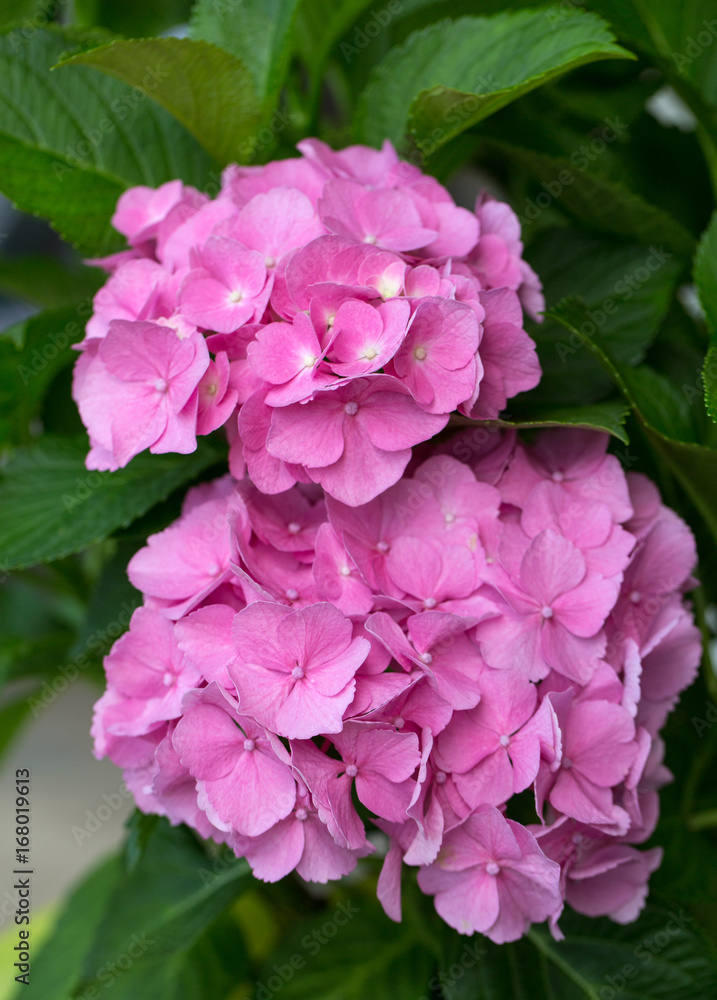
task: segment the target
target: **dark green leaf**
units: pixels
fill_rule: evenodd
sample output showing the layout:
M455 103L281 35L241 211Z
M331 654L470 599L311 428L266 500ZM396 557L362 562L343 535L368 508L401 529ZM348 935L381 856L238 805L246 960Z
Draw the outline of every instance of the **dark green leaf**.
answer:
M671 301L681 265L666 251L622 244L564 229L542 234L530 247L530 261L542 278L549 310L565 296L579 296L590 307L581 314L582 333L589 337L597 331L620 363L630 366L639 363L656 335ZM537 342L543 374L540 386L518 400L522 417L526 406L583 405L603 399L614 390L609 376L596 358L585 346L585 336L567 336L564 327L548 318L540 325L531 325L530 332Z
M43 308L55 308L76 302L95 293L102 282L102 272L95 268L79 266L68 268L54 258L37 255L30 255L21 257L0 257L0 290L2 294L22 299Z
M199 0L192 12L191 35L225 49L241 60L251 73L256 93L265 111L269 113L276 107L280 90L287 72L292 50L293 27L299 0L236 0L230 4L213 0Z
M709 227L704 232L695 256L693 275L700 301L705 314L707 324L712 336L717 339L717 212L712 217Z
M18 24L23 30L31 31L46 24L51 21L59 6L58 0L0 0L0 29L11 24Z
M80 27L90 27L99 25L113 32L131 36L146 36L155 35L187 22L191 8L191 0L122 0L121 4L114 0L74 0L75 20Z
M259 119L256 99L247 66L230 53L206 42L172 38L157 38L114 42L78 53L64 60L59 75L85 65L110 75L134 88L143 88L142 92L173 115L221 165L241 159L246 141L255 130Z
M228 998L233 987L247 978L246 969L247 964L241 937L236 925L229 918L219 918L190 949L177 951L159 961L134 963L111 981L108 975L96 982L95 989L112 987L111 1000L210 1000ZM75 994L77 1000L84 1000L89 994L87 989L80 987L81 992Z
M46 389L58 372L77 357L71 346L83 338L84 318L91 312L91 297L77 306L48 311L17 324L0 333L0 440L6 445L29 440L30 421L37 413Z
M694 249L694 239L686 228L666 212L648 202L622 185L588 172L588 157L579 155L571 160L551 156L503 143L497 143L512 163L528 172L540 186L531 199L527 198L521 212L523 226L530 225L541 216L545 207L554 206L565 211L580 223L591 229L629 238L648 246L655 245L659 253L666 253L668 259L674 254L691 255Z
M58 916L55 929L37 956L33 957L29 986L18 986L14 1000L24 997L28 1000L65 1000L81 974L83 959L92 935L107 906L108 901L121 876L121 867L118 859L113 857L94 870L72 893Z
M523 419L515 414L511 420L497 421L500 425L526 429L555 426L565 426L580 427L605 431L627 444L629 440L624 425L629 409L623 399L598 403L588 406L541 408L525 403L526 415Z
M644 428L647 437L655 453L673 473L702 516L713 536L717 540L717 512L714 505L714 485L717 474L717 451L689 441L676 440L675 435L681 431L681 404L678 404L679 392L673 387L668 394L664 392L664 381L648 368L632 369L618 363L600 334L583 334L586 313L584 304L577 300L564 300L551 314L563 324L594 354L624 394Z
M689 83L708 105L717 106L717 53L714 42L717 37L717 21L713 0L693 0L689 3L676 3L670 0L589 0L589 6L603 14L621 35L641 46L645 51L655 53L661 57L666 68Z
M140 184L155 186L177 177L199 186L204 184L211 164L208 156L182 125L148 98L156 82L156 61L149 61L143 70L144 89L135 89L109 77L98 77L91 69L75 66L51 74L50 68L80 37L70 32L49 29L33 31L26 38L20 30L0 37L0 189L22 210L47 217L61 234L88 255L98 255L122 248L124 241L109 225L118 197L129 186Z
M191 480L217 460L217 453L204 441L193 455L140 455L125 468L115 472L88 472L84 464L87 447L86 441L45 439L33 447L19 450L3 469L0 484L0 560L8 570L61 558L106 537L118 528L125 526L175 489Z
M125 825L128 831L128 835L125 847L125 865L128 872L133 872L142 859L160 818L158 815L145 814L135 808Z
M411 35L403 44L393 49L375 70L360 100L357 116L357 133L361 139L377 146L385 136L398 143L408 130L419 149L429 152L527 92L576 67L603 58L631 58L631 54L616 44L606 24L597 16L575 9L558 25L551 28L544 11L507 12L487 18L470 17L441 21Z
M144 949L133 964L135 969L163 963L191 948L245 886L251 882L251 873L245 861L235 861L221 872L208 878L204 875L211 867L206 855L192 834L185 827L172 827L162 818L153 831L138 863L123 879L112 895L103 918L99 923L84 962L84 990L89 985L103 965L124 951L134 934Z
M614 995L626 1000L702 1000L717 991L717 975L712 954L688 914L648 907L637 922L621 926L605 918L599 920L570 914L560 921L566 939L558 944L545 929L536 928L530 932L530 938L541 953L546 997L550 1000L603 1000Z
M364 10L370 6L370 0L300 0L295 29L296 43L309 71L315 78L319 77L331 47L345 33ZM342 49L341 54L345 60L347 53Z
M705 394L705 403L707 411L712 420L717 423L717 345L712 345L709 350L705 359L702 375L704 384Z
M410 922L398 925L389 922L375 904L358 897L330 906L321 917L309 923L302 923L275 954L268 959L259 981L265 985L269 977L279 975L285 982L281 990L282 1000L367 1000L395 1000L399 998L420 998L424 996L435 962L435 957Z

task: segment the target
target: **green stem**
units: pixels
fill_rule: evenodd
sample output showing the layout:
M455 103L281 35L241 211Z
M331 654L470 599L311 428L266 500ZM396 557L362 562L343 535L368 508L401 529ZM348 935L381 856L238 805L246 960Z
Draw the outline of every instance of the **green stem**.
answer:
M697 831L717 827L717 809L712 809L691 815L687 818L686 823L687 827L692 831Z

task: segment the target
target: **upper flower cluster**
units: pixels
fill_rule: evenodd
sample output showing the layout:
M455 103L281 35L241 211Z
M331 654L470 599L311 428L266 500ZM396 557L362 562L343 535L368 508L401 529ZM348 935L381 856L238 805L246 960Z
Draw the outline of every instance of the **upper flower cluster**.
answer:
M541 373L532 339L524 332L522 306L536 318L543 305L539 281L523 258L518 219L508 206L483 193L472 212L457 206L443 185L400 159L388 141L380 152L358 145L336 153L316 139L300 142L301 157L257 167L228 167L215 200L174 180L155 190L137 186L121 196L113 222L132 248L98 262L113 274L97 295L75 370L74 395L92 442L87 467L116 470L141 451L190 453L198 436L226 425L231 441L230 468L239 479L247 468L256 486L265 493L280 493L298 482L321 484L327 493L350 506L366 503L401 478L414 446L441 431L454 409L474 418L495 418L510 396L536 386Z
M391 840L377 889L387 914L399 920L402 865L418 867L418 881L444 919L461 932L481 931L497 942L518 938L532 921L557 921L565 901L583 913L634 920L661 852L634 849L655 830L658 788L668 779L658 730L699 664L700 638L683 597L696 559L692 535L643 476L624 473L600 434L567 430L545 431L528 447L509 434L478 428L414 459L408 474L377 498L355 508L302 483L274 497L262 496L248 479L225 478L190 491L180 518L133 557L128 574L145 599L105 662L109 687L95 708L95 749L121 766L140 808L189 824L246 856L258 878L275 881L294 869L307 880L324 881L346 874L375 847L363 823L368 816ZM536 823L526 826L526 802L516 796L533 789Z

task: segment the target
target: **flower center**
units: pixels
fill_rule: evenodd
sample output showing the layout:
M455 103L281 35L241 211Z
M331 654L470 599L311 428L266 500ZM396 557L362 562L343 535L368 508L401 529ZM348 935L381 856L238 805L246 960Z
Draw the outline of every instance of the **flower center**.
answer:
M541 614L544 619L549 619L553 617L554 613L552 608L548 606L544 606L541 610Z
M297 679L297 680L305 678L305 672L304 668L297 664L292 670L291 674L293 678Z
M440 785L444 784L447 779L447 775L445 771L440 770L435 773L435 782Z
M559 483L563 482L565 478L564 472L558 471L554 471L551 477L554 482Z
M288 600L293 601L297 600L299 596L299 592L292 588L290 588L285 591L285 595Z
M396 729L401 730L405 725L405 720L399 716L394 719L394 725Z
M421 346L414 348L414 356L417 360L421 361L425 359L427 355L427 352L425 348Z
M636 590L630 593L629 598L632 603L636 604L640 602L642 596L640 592Z
M301 525L296 522L291 522L287 525L287 529L290 534L298 534L301 530Z
M382 553L386 553L389 549L389 544L385 541L382 540L377 543L376 549Z
M346 577L350 576L351 570L349 566L345 565L340 568L340 573L341 575Z
M358 767L354 764L348 764L345 769L345 774L351 777L355 777L358 772Z
M495 862L489 862L486 866L486 871L489 875L493 876L497 876L500 872L500 865Z
M250 752L255 749L255 739L248 738L244 740L243 746L245 751Z
M444 513L444 520L446 524L452 524L455 520L455 514L451 512Z
M374 245L377 243L377 237L373 235L366 235L363 240L364 243Z
M154 383L154 389L159 392L165 393L168 388L168 384L167 380L162 378L157 378Z
M436 606L437 602L435 598L429 597L424 600L424 607L427 609L432 609Z
M235 290L230 293L229 297L229 301L234 304L238 303L242 300L243 296L243 292L240 290Z
M499 739L499 743L502 747L507 748L510 744L510 738L507 734L502 734Z
M562 759L562 767L566 769L571 769L573 765L571 759L565 755Z
M429 665L433 663L433 658L431 654L427 652L423 652L425 653L420 654L419 658L424 665Z
M296 819L302 822L307 820L308 816L308 811L303 807L299 807L295 812Z
M352 416L356 414L358 410L358 404L354 401L348 401L344 406L344 411L347 415Z

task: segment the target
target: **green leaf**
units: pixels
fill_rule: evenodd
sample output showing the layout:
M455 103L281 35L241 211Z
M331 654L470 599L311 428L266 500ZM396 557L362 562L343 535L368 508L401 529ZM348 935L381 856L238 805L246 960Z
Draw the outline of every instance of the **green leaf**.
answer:
M0 482L0 560L7 570L62 558L108 536L118 528L125 526L214 463L219 456L206 441L191 455L139 455L126 467L116 472L88 472L84 464L87 447L86 440L45 439L35 446L18 450L4 468Z
M0 0L0 28L4 28L6 25L17 24L21 26L26 30L32 30L38 26L43 26L52 18L58 6L57 0Z
M86 66L113 76L132 87L143 87L147 95L173 115L220 165L241 160L246 141L255 130L259 120L256 98L249 73L244 63L228 52L204 41L170 38L155 38L142 40L116 41L72 55L60 63L61 73L68 67Z
M560 921L566 940L556 943L544 928L534 928L528 935L540 953L545 995L548 1000L603 1000L614 995L627 1000L703 1000L717 991L717 974L712 953L689 916L682 911L677 913L648 906L637 922L619 926L606 918L598 919L568 915Z
M320 75L330 50L337 40L345 33L364 10L370 6L370 0L300 0L295 27L295 33L297 49L301 54L312 77L316 80Z
M523 10L482 18L471 17L441 21L409 36L403 44L391 50L374 72L360 100L357 115L357 133L362 140L378 146L385 136L399 143L407 130L420 150L430 152L525 93L574 68L599 59L634 57L616 43L605 22L595 15L576 9L552 30L544 11Z
M548 200L547 207L554 206L565 211L582 224L591 229L630 238L647 246L656 245L662 251L666 245L668 258L675 254L689 256L694 252L695 241L689 231L666 211L651 204L623 185L588 172L586 156L572 160L553 156L499 142L493 144L504 152L510 163L522 168L540 184L540 190L531 198L525 198L521 221L524 228L531 226L542 214L544 201Z
M676 440L675 434L680 432L681 410L678 404L679 394L674 387L665 393L665 380L647 368L632 369L618 363L602 337L596 333L590 336L583 333L586 313L584 303L574 299L563 301L551 314L586 345L619 387L643 426L648 440L657 457L662 460L675 476L703 518L713 537L717 540L717 511L714 504L714 484L717 477L717 451L689 441Z
M110 897L121 876L121 867L117 858L113 857L97 868L71 893L57 919L55 929L38 955L33 957L29 986L19 986L13 1000L65 1000L81 974L83 958L94 930L105 911Z
M278 970L284 970L281 1000L367 1000L391 1000L423 997L435 963L435 957L409 921L399 926L389 922L376 905L361 898L350 898L328 908L322 916L312 922L302 923L268 960L259 980L263 984Z
M628 445L629 441L624 425L630 408L623 400L612 400L585 406L542 408L526 404L526 416L522 418L515 416L510 420L495 421L499 425L525 429L561 426L579 427L605 431Z
M619 363L630 366L641 362L660 327L671 302L681 265L668 251L621 244L612 240L560 228L540 235L530 247L530 262L542 279L549 310L567 296L579 296L588 307L579 317L583 332L589 336L598 331ZM564 328L549 317L541 324L531 325L529 331L536 341L543 373L540 386L518 399L514 408L523 417L527 406L584 405L602 399L614 390L609 376L594 355L584 347L585 339L582 335L569 337Z
M676 3L671 0L590 0L588 4L609 20L620 34L637 44L646 51L658 54L673 73L689 82L708 104L717 105L717 54L714 43L717 36L717 23L713 0L693 0L689 3Z
M694 262L693 277L711 336L717 339L717 211L712 216L710 224L703 234L698 247Z
M713 422L717 423L717 344L713 344L708 351L705 360L702 372L705 394L705 405L708 413Z
M51 74L50 67L83 38L71 32L46 29L32 32L26 39L19 30L0 37L0 188L21 210L47 217L62 236L79 246L85 255L99 255L121 249L125 242L109 225L118 197L127 187L139 184L155 186L177 177L200 187L205 183L212 161L185 128L154 102L147 99L155 82L156 63L149 61L144 70L145 89L135 89L111 78L99 77L88 68L75 66Z
M279 93L285 78L292 52L293 30L299 0L235 0L231 2L218 2L214 0L199 0L193 8L190 29L191 37L209 42L224 49L240 59L251 73L255 89L265 113L271 114L278 102Z
M202 877L210 865L207 856L190 831L183 827L172 827L162 818L152 833L140 860L115 889L85 957L83 981L77 992L94 985L98 970L124 952L134 935L141 953L133 962L133 974L175 960L190 949L252 879L248 864L236 860L212 878Z
M111 1000L211 1000L228 997L238 981L247 980L246 963L242 940L236 925L228 918L219 918L191 948L178 950L160 961L133 963L126 971L110 982L107 975L95 985L75 994L77 1000L83 1000L92 995L91 990L112 987Z
M5 295L21 299L43 308L55 308L73 303L96 292L102 283L103 273L95 268L80 266L68 267L52 257L39 255L28 255L20 257L0 256L0 292Z
M91 27L99 25L117 34L150 36L159 34L185 23L188 19L191 8L191 0L122 0L121 4L113 0L74 0L75 22L82 27Z
M135 808L125 825L128 831L128 835L125 847L125 864L128 871L133 872L142 859L160 818L159 816L142 813L139 809Z
M91 313L91 297L76 306L48 311L14 325L0 334L0 439L6 445L29 441L30 421L37 413L46 390L57 373L77 357L71 346L83 338L84 318Z

